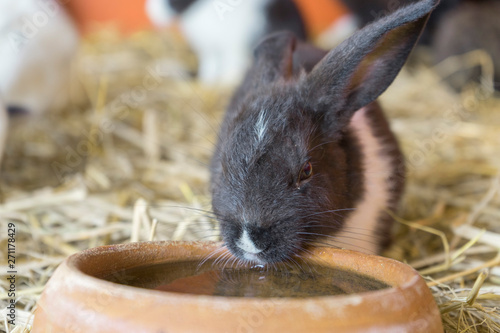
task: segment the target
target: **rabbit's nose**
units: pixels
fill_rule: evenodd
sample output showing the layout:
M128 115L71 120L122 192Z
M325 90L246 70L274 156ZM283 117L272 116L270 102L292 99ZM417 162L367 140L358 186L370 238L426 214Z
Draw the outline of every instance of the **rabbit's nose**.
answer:
M245 229L244 229L239 238L236 242L236 245L241 249L247 253L252 254L257 254L263 251L263 249L257 247L254 241L251 237L249 232Z

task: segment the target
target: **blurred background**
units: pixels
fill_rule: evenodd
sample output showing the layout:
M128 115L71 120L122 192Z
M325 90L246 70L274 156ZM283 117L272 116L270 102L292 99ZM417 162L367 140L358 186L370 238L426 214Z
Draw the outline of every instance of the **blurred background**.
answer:
M247 70L255 44L268 33L286 28L319 47L331 49L359 28L414 0L386 0L361 1L339 0L33 0L0 0L0 228L0 243L5 256L7 223L15 223L18 265L18 320L29 328L32 313L43 287L55 268L68 255L90 247L141 240L219 240L217 222L209 218L208 167L220 120L231 95ZM410 263L431 281L439 281L432 290L441 308L445 325L450 331L465 331L474 326L481 332L500 331L500 320L491 309L500 304L498 245L500 241L500 101L498 93L500 77L500 0L442 0L408 63L381 101L405 154L409 180L401 210L396 214L395 242L385 255ZM483 267L489 269L480 296L471 303L464 302ZM0 310L7 299L5 278L0 281Z

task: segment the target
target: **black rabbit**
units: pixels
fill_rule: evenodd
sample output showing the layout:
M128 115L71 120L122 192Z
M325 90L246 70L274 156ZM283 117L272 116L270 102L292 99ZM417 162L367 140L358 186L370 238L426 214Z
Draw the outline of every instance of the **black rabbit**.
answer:
M211 186L213 211L219 220L224 243L232 253L243 261L262 263L273 263L289 259L307 249L311 245L327 242L339 247L377 253L388 244L391 221L386 210L396 208L403 189L404 179L403 157L381 109L374 100L392 83L418 39L437 0L424 0L400 9L357 32L330 52L324 52L297 40L292 33L286 32L272 34L260 43L255 52L255 60L244 81L231 101L223 122L211 167Z

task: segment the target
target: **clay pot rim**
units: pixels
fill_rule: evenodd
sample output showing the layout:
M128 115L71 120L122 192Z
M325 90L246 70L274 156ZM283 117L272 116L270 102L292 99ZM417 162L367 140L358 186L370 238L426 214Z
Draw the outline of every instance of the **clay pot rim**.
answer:
M345 249L337 249L329 247L318 247L313 250L314 255L339 253L343 256L352 256L357 257L361 260L376 260L381 261L385 264L392 265L403 271L400 277L405 282L392 284L383 279L379 279L392 286L390 288L347 295L335 295L303 297L299 298L293 297L268 297L262 298L244 297L214 296L153 290L115 283L83 272L79 267L87 260L88 256L94 256L110 250L117 252L139 249L145 246L201 246L220 247L222 242L183 241L149 241L141 242L109 245L92 248L74 254L65 259L63 264L72 278L79 279L79 284L85 284L91 289L115 290L125 297L135 298L142 294L157 298L174 298L184 302L197 302L204 301L217 303L221 302L225 303L229 302L233 304L245 303L247 304L269 302L284 302L285 304L308 303L312 301L330 302L334 301L340 303L356 303L359 297L373 299L385 297L389 299L402 291L411 289L420 282L421 277L413 268L393 259L363 253ZM156 262L147 264L152 264L168 262L168 260L160 260ZM127 266L127 268L138 267L142 265Z

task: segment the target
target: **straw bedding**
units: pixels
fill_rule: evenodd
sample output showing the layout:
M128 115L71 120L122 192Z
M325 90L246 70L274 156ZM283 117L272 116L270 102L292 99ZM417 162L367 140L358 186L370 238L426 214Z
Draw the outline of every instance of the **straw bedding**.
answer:
M2 258L7 257L7 225L12 222L16 225L17 307L17 328L2 324L1 331L18 332L27 331L39 296L57 265L68 255L87 248L108 244L151 239L217 240L217 225L204 213L211 208L207 189L209 160L222 114L231 92L229 88L204 87L191 77L197 62L176 34L140 33L124 38L109 30L92 36L85 41L73 68L72 98L69 106L38 118L19 117L12 120L4 162L0 174L0 241ZM396 221L394 243L385 255L410 263L425 277L439 305L447 332L500 332L500 100L490 89L491 60L478 51L465 57L450 60L433 69L418 62L403 71L381 100L407 158L408 182L402 209L393 215ZM472 63L480 63L484 71L484 79L481 85L471 86L459 94L449 89L440 78ZM3 269L0 284L0 309L6 307L8 284Z

